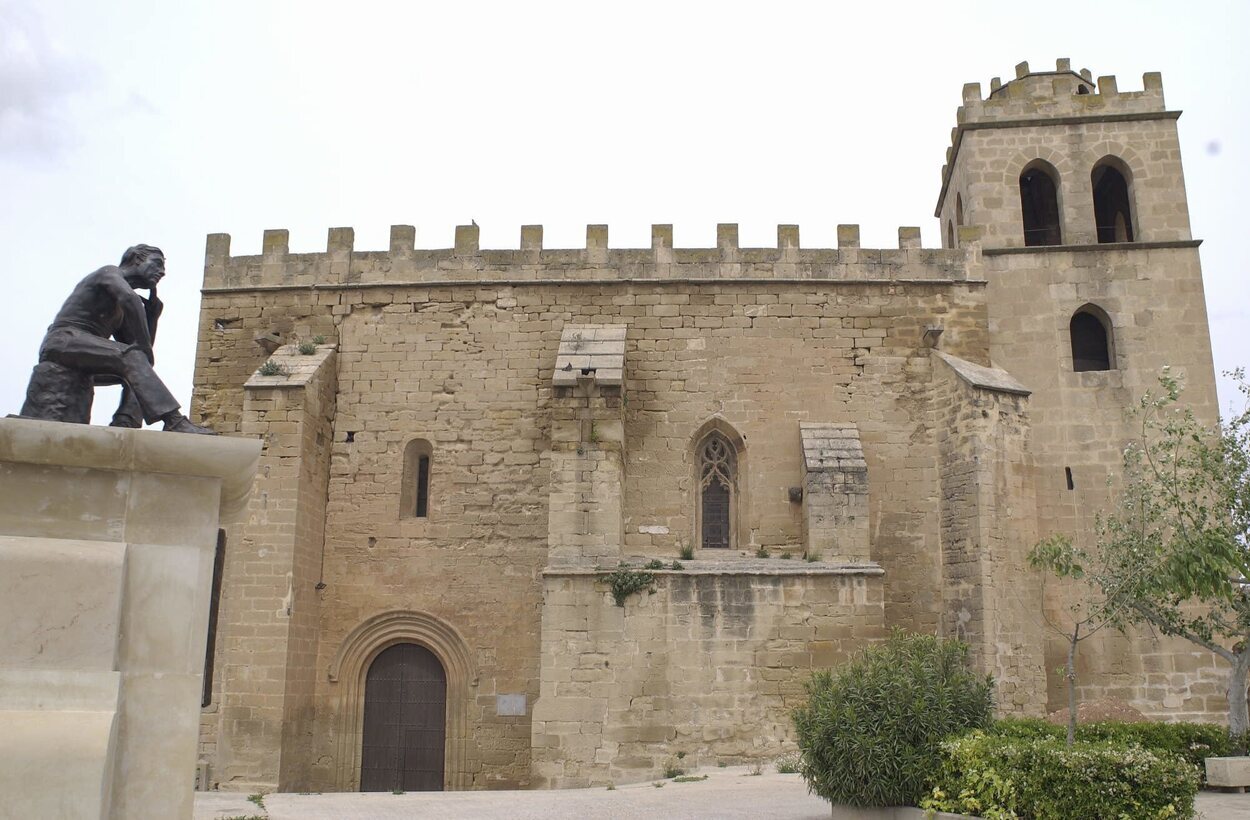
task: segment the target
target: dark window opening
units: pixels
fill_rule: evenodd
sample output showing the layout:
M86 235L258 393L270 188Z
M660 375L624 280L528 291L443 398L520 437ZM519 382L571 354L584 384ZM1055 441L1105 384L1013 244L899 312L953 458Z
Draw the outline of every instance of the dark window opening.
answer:
M1065 467L1066 481L1068 491L1074 490L1074 483L1072 471L1070 467Z
M1133 242L1134 238L1132 226L1131 206L1127 180L1120 171L1108 164L1100 164L1094 168L1091 175L1098 243Z
M948 221L947 226L947 248L953 249L956 247L954 230L952 222Z
M418 462L416 505L415 516L424 519L428 514L429 471L430 459L428 455L421 455Z
M210 606L208 619L204 669L202 683L202 708L211 705L216 640L223 574L226 539L225 530L219 529L215 551L210 596Z
M1078 85L1076 93L1078 95L1086 95L1090 93L1088 86L1082 85Z
M406 444L404 451L400 487L399 512L400 518L428 518L430 514L431 490L432 447L429 441L424 439L413 439Z
M1073 369L1077 372L1111 370L1111 348L1108 328L1099 317L1083 309L1073 316L1070 323L1070 332L1072 349Z
M1025 246L1049 246L1062 244L1056 180L1047 171L1036 165L1026 169L1021 175L1019 182L1023 222Z
M720 434L714 433L705 439L700 451L700 513L701 543L702 548L723 549L730 548L733 540L733 517L736 470L735 454L732 445Z
M965 225L964 218L964 212L961 195L957 193L956 206L956 225L961 226Z

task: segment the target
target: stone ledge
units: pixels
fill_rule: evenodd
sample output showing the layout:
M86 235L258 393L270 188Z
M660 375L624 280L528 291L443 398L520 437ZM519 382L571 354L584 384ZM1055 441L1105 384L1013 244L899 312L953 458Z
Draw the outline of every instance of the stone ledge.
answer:
M260 441L255 439L170 433L154 430L138 430L17 418L0 418L0 462L115 471L130 471L221 479L220 515L225 520L232 520L245 504L259 463Z
M951 367L954 372L967 383L977 388L999 392L1027 396L1031 395L1031 391L1018 382L1008 372L998 368L978 365L940 351L934 350L935 355Z
M1204 240L1145 241L1087 244L992 248L983 248L982 253L986 256L1041 254L1044 253L1071 252L1081 253L1138 250L1181 249L1198 248Z
M790 559L698 560L680 561L683 569L646 569L643 565L648 559L635 558L629 564L628 569L651 572L658 576L698 575L703 576L730 575L755 576L822 576L837 575L860 576L884 576L884 570L875 562L859 563L840 563L808 562L802 558ZM542 572L545 577L605 576L621 567L593 568L569 567L546 567Z

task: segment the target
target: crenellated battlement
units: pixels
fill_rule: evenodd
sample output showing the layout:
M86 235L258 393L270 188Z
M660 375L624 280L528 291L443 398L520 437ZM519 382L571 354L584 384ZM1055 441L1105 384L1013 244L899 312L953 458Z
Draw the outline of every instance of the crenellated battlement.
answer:
M478 225L457 225L452 248L417 249L414 226L392 225L387 251L356 251L352 228L330 228L325 252L290 254L288 230L265 230L260 255L231 256L229 234L210 234L207 239L204 290L458 283L708 280L808 279L855 281L958 281L979 280L980 250L974 241L961 250L922 249L920 228L900 227L898 249L861 249L859 225L838 225L838 248L801 249L798 225L778 225L775 248L740 248L737 224L718 224L714 248L674 248L672 225L653 225L651 248L609 248L607 225L587 225L585 248L544 249L542 225L522 225L519 249L480 249Z
M982 84L976 82L964 84L962 94L962 104L957 110L955 127L951 129L951 139L941 171L942 185L935 214L940 215L955 159L965 133L973 130L1160 119L1176 119L1181 112L1166 109L1161 73L1149 72L1143 74L1141 91L1121 91L1114 75L1100 76L1096 81L1090 69L1073 70L1069 58L1059 58L1053 71L1033 71L1027 62L1022 62L1015 67L1015 78L1005 83L998 77L991 79L988 96L983 96Z
M998 77L991 79L989 96L983 98L981 83L967 83L963 88L963 103L957 113L957 123L968 124L989 121L1029 119L1044 117L1075 117L1151 113L1166 111L1161 74L1157 72L1149 72L1143 75L1142 91L1120 91L1115 75L1099 77L1096 82L1088 69L1072 70L1068 59L1060 58L1054 71L1033 72L1025 61L1016 66L1016 78L1004 84Z

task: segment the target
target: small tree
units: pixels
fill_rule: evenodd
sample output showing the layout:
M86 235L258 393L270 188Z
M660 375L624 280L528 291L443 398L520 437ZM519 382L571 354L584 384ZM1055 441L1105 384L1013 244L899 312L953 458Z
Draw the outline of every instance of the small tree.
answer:
M1075 739L1078 711L1076 688L1076 658L1080 642L1090 638L1107 627L1122 629L1126 622L1122 612L1122 598L1096 594L1086 599L1077 599L1069 608L1072 614L1071 624L1057 624L1046 618L1047 626L1064 637L1068 647L1065 666L1062 670L1067 687L1068 705L1067 746L1073 746ZM1034 568L1047 570L1060 578L1080 581L1086 577L1086 563L1095 557L1074 546L1066 535L1055 535L1037 544L1029 554L1029 562Z
M1249 723L1247 711L1247 679L1250 672L1250 392L1241 370L1233 373L1247 402L1242 411L1215 429L1205 426L1180 402L1180 383L1165 370L1159 380L1161 391L1144 395L1134 412L1139 424L1136 440L1124 451L1123 487L1116 507L1097 516L1096 569L1086 569L1086 575L1118 617L1154 626L1164 634L1182 637L1212 652L1231 664L1227 688L1229 731L1243 749Z

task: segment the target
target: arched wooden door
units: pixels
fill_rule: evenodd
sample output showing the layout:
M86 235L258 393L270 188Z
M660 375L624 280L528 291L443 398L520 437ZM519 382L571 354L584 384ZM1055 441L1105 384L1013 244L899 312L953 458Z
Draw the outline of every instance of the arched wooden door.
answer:
M366 680L360 791L430 791L443 789L446 718L446 673L438 658L424 646L401 642L379 653L368 669Z

